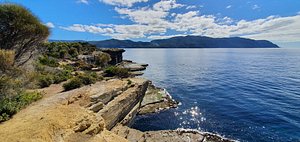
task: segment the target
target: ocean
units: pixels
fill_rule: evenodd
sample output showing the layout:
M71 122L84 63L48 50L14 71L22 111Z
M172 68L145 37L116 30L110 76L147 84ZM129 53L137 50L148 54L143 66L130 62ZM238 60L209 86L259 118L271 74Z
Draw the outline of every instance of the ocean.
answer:
M175 129L179 128L194 129L215 133L231 139L248 142L269 142L280 141L289 142L300 141L300 49L285 48L273 49L239 49L227 48L225 49L127 49L123 58L128 59L141 63L148 63L149 66L142 77L152 80L155 85L166 88L174 99L180 102L180 106L176 109L172 109L158 113L141 116L137 116L132 127L142 131Z

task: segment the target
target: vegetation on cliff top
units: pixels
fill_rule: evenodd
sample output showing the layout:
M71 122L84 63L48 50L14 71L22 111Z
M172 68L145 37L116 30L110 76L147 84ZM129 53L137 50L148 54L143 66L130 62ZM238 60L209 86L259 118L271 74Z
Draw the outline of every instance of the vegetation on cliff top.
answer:
M92 84L103 79L102 75L122 77L128 77L129 75L128 70L115 67L111 67L107 68L111 59L110 55L100 51L93 45L83 42L72 43L58 42L45 42L49 34L49 29L38 20L32 13L22 6L11 4L1 4L0 7L0 63L0 122L7 120L10 118L21 109L33 102L41 98L42 94L25 90L48 87L52 84L57 84L66 81L63 86L66 91L81 87L85 85ZM38 53L40 56L33 58L36 60L29 64L34 64L34 70L29 71L24 69L25 65L33 56L33 52Z

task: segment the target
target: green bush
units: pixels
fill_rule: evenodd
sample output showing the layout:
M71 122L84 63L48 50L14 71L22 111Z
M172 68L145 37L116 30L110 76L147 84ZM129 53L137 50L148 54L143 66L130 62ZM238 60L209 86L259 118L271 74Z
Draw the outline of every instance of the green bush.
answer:
M9 119L20 110L33 102L34 102L42 98L42 94L37 92L25 92L21 93L15 97L11 98L7 98L0 100L0 122L1 122L5 121Z
M64 84L63 85L65 91L68 91L74 89L79 88L84 85L94 84L97 81L99 81L103 79L102 76L99 76L95 73L92 73L88 74L81 74L73 78L68 82Z
M49 56L40 56L39 59L39 63L43 65L46 65L52 67L58 67L59 65L58 61L56 59L48 57Z
M129 78L127 81L127 85L131 85L132 83L132 82Z
M38 84L41 88L48 87L52 84L54 83L53 78L54 77L48 74L46 75L40 75L40 77L38 79Z
M15 96L20 93L21 90L22 92L23 87L22 80L20 79L15 78L11 76L5 74L1 74L0 77L0 100L4 98L7 98Z
M53 83L57 84L67 80L71 78L72 76L70 71L65 70L65 71L60 72L56 74L53 74Z
M122 78L130 77L129 76L130 74L128 69L118 67L114 66L113 66L106 68L104 72L105 72L106 76L111 77L116 76Z
M63 70L70 72L75 71L75 67L74 67L71 65L63 65L60 67L64 69Z
M87 85L92 84L96 82L96 78L88 74L82 74L84 75L80 75L77 77L81 80L82 84Z
M80 88L83 84L81 79L77 77L76 77L74 78L73 78L68 82L64 84L63 83L63 87L65 91L74 90L72 89Z
M67 80L71 78L72 76L70 71L60 71L58 72L41 72L42 74L38 76L38 84L41 88L48 87L52 84L57 84Z

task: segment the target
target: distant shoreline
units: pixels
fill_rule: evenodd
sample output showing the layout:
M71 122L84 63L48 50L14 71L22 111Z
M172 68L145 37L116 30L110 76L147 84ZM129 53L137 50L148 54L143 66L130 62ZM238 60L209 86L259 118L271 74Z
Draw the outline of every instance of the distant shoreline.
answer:
M245 38L238 37L220 38L216 38L201 36L182 36L180 37L175 37L167 39L151 40L153 41L145 42L141 41L123 40L113 39L97 41L90 41L76 40L72 41L58 40L48 40L51 42L61 42L59 41L68 42L87 42L101 48L188 48L242 48L279 48L279 46L269 41L265 40L256 40Z

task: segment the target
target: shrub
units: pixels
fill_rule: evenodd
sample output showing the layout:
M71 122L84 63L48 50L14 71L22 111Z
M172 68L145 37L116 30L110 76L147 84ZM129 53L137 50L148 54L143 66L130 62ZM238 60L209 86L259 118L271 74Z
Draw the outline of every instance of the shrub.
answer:
M19 5L13 4L0 4L0 26L1 28L0 33L1 37L0 44L2 49L13 50L15 51L15 62L18 61L18 66L25 63L30 59L22 59L26 53L33 52L36 47L45 41L49 34L50 33L48 27L41 23L38 18L33 15L30 11L23 7Z
M80 88L83 84L80 78L76 77L74 78L73 78L68 82L64 84L63 85L64 90L67 91L72 90L78 88Z
M92 84L99 80L100 80L104 79L100 76L100 78L96 73L92 73L90 74L80 74L77 76L73 78L68 82L64 84L63 85L65 91L67 91L78 88L84 85L87 85Z
M21 91L23 86L22 87L22 83L20 79L17 79L5 74L1 74L3 75L0 75L0 101L2 98L6 98L15 96Z
M41 97L42 99L42 94L37 92L23 92L18 95L18 96L11 98L7 98L0 100L0 122L1 122L5 121L9 119L16 113L20 110L33 102L39 100Z
M15 52L11 50L1 50L0 48L0 71L2 71L4 73L11 69L14 63Z
M56 71L54 72L41 72L41 73L38 77L38 83L39 87L44 88L44 87L48 87L52 84L57 84L67 80L71 78L72 76L70 71Z
M19 105L19 108L21 108L30 104L33 102L34 102L42 98L42 94L38 92L24 92L20 95L19 95L15 98Z
M67 50L65 49L61 50L60 49L59 54L60 58L65 58L67 55Z
M53 74L53 83L57 84L67 80L71 78L72 76L70 71L62 71L56 74Z
M72 47L69 49L69 53L71 57L76 58L78 55L79 54L77 49L73 47Z
M85 70L90 70L94 67L96 67L94 65L86 63L85 61L77 61L75 64L76 67L78 67L78 69Z
M132 82L129 78L127 81L127 85L131 85L132 83Z
M51 75L47 74L48 75L40 75L40 77L38 79L38 84L41 88L48 87L52 84L54 83L53 78Z
M105 72L106 76L113 77L111 76L116 76L122 78L124 78L129 77L130 73L129 75L129 70L127 69L114 66L113 66L106 68L104 72Z
M52 67L58 67L59 65L58 61L56 59L48 57L49 56L40 56L39 59L39 63L43 65L46 65Z
M62 66L63 70L70 72L74 71L76 69L71 65L62 65L61 68Z
M87 85L92 84L96 82L96 78L88 74L84 74L82 75L76 76L81 80L82 84Z
M108 65L108 64L111 60L111 58L109 54L103 52L99 52L96 56L95 54L95 64L101 67L104 67Z

